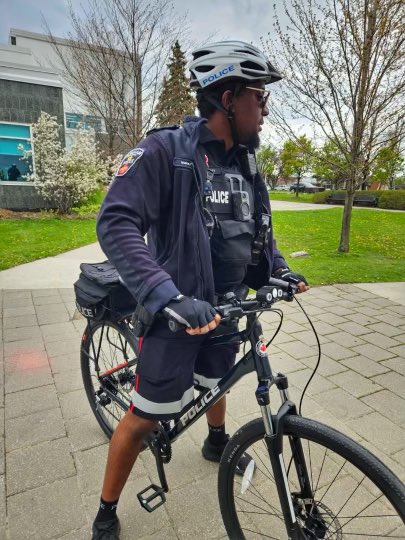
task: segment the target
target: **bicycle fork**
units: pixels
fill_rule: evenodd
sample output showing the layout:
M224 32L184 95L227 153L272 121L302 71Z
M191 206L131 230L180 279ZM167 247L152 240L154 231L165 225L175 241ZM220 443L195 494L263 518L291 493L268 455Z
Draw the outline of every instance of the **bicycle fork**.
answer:
M282 451L283 447L283 428L284 418L289 414L297 414L295 406L288 398L288 384L286 376L279 374L272 381L265 379L259 380L259 384L256 392L256 398L261 410L265 429L265 440L272 467L277 490L289 540L303 540L307 538L305 534L298 523L292 497L290 490ZM302 491L305 495L306 501L311 498L309 479L304 460L299 459L303 455L302 450L297 455L301 466L296 466ZM283 402L276 416L273 417L271 413L269 391L272 382L275 383L281 394ZM300 446L300 440L297 445Z

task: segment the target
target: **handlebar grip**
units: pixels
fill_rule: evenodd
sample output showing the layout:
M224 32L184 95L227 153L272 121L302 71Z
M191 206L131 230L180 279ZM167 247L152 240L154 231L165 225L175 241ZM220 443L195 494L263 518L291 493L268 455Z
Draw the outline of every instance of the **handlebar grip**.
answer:
M161 312L162 316L167 319L169 329L173 332L177 332L181 330L186 330L187 326L180 323L173 318L166 310L167 309L163 309Z
M280 288L286 291L290 291L291 289L291 283L290 283L286 281L271 277L269 280L269 285L275 286Z

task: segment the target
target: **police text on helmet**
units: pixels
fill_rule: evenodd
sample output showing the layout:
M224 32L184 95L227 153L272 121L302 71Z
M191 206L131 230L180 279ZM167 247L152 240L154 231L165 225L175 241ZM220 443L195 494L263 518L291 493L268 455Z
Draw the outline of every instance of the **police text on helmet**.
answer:
M231 64L218 72L202 80L202 86L204 86L216 80L221 78L226 75L234 71L235 69L234 65Z

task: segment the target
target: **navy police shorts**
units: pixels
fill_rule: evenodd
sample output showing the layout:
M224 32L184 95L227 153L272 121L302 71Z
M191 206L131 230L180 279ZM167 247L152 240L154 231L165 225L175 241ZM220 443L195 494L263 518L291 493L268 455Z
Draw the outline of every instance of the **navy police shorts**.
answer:
M237 343L212 346L204 346L208 337L214 334L218 335L235 331L236 327L230 328L220 324L216 330L202 336L190 336L184 331L173 333L169 329L166 321L158 320L143 341L139 355L135 386L130 409L136 414L145 418L161 420L167 420L179 417L194 398L194 386L210 389L224 376L234 364L239 347Z

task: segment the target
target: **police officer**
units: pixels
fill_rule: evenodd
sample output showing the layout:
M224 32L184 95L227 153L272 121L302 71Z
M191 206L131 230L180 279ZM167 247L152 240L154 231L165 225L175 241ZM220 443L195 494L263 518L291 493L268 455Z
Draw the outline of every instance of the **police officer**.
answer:
M157 421L178 418L193 398L194 385L211 389L235 362L236 351L234 345L200 349L209 332L215 331L221 319L212 307L224 293L239 290L242 283L256 290L266 284L272 275L297 283L300 293L308 288L304 277L291 272L276 246L270 225L270 208L266 186L255 169L254 150L259 144L259 133L268 110L266 105L269 94L264 85L281 80L279 73L256 47L240 41L223 41L195 50L190 68L192 88L196 90L200 117L186 117L183 127L174 126L153 131L124 158L102 206L97 225L100 244L139 304L151 315L164 310L174 319L186 326L186 330L173 335L164 320L156 318L145 338L139 355L135 387L130 409L118 425L111 440L99 511L93 525L93 539L119 539L119 523L116 512L119 497L147 434L151 432ZM203 457L218 462L229 437L225 431L225 397L207 412L208 434L202 449ZM245 454L239 463L239 471L242 475L250 457ZM143 240L147 232L148 244Z

